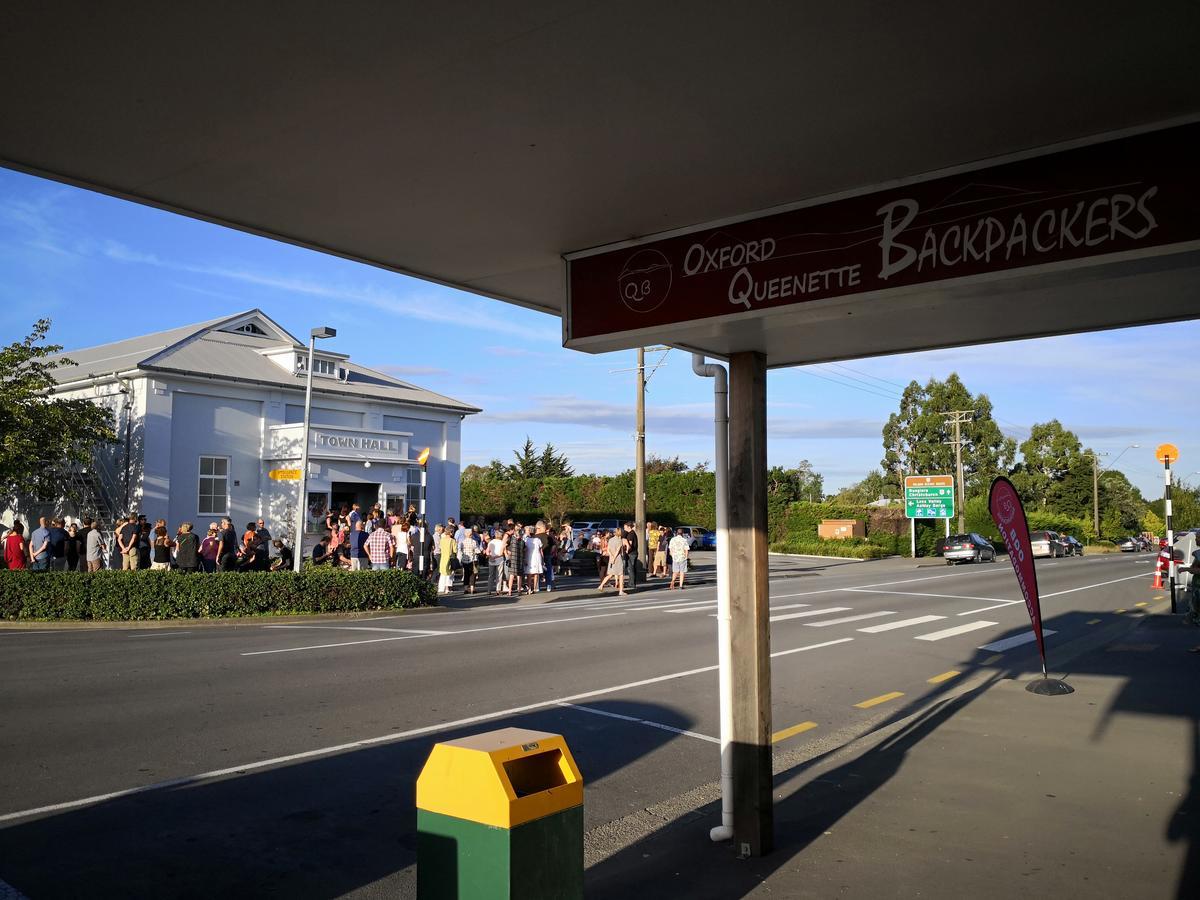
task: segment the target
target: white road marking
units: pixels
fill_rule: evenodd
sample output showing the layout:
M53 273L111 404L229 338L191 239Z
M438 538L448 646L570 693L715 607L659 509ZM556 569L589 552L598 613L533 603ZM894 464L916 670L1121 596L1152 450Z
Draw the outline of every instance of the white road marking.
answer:
M778 651L770 654L771 658L774 658L826 647L853 641L852 636L820 643L782 651Z
M32 634L63 633L67 633L73 629L56 629L34 630L20 630L14 629L10 630L0 631L0 636L8 636ZM91 631L91 629L86 630Z
M133 638L169 636L185 634L191 633L189 629L184 631L164 632L155 631L143 633L130 634L129 637Z
M457 635L515 628L557 624L561 623L611 617L625 615L624 611L604 614L561 619L555 619L533 622L527 622L432 633L411 634L357 641L352 641L297 647L247 652L241 653L243 657L333 648L411 639L445 637Z
M930 593L906 592L887 591L863 588L848 588L847 591L859 593L867 593L882 594L894 596L907 596L946 599L965 599L991 602L996 603L1008 603L1013 601L996 598L966 595L945 595Z
M628 716L577 704L559 701L558 706L590 713L596 715L626 721L659 729L677 734L691 737L715 744L720 744L720 739L711 736L632 716Z
M688 600L669 604L660 604L649 606L636 606L631 609L635 611L645 611L668 610L675 608L679 608L702 605L707 606L711 606L715 604L715 600L702 601L692 600Z
M283 625L270 625L262 627L270 629L311 629L357 631L399 633L421 635L434 635L448 633L443 630L425 630L383 627L361 626L319 625L295 624L287 624Z
M1036 635L1031 629L1029 632L993 642L976 648L982 650L996 652L1002 652L1021 645L1032 642L1036 640ZM1055 630L1043 629L1043 636L1048 636L1057 633Z
M0 815L0 822L12 821L94 805L112 800L160 790L192 785L232 775L239 775L302 760L316 758L373 746L393 743L415 737L454 729L498 718L517 715L532 711L682 678L717 671L718 665L710 665L524 705L388 734L229 767L79 799ZM772 658L844 643L854 639L844 638L837 640L771 653Z
M792 613L780 616L771 616L769 620L771 622L783 621L807 617L823 615L837 612L850 611L851 608L845 607L832 607L797 613Z
M1048 598L1108 585L1136 579L1143 579L1152 573L1139 573L1139 574L1100 583L1092 584L1041 595L1042 599Z
M895 611L880 611L829 620L805 623L806 627L825 627L887 616L895 615Z
M698 612L705 612L716 607L716 601L697 606L685 607L679 607L665 610L666 613L675 614L682 614Z
M978 621L919 636L914 639L925 641L938 641L961 634L997 625L999 623L984 621Z
M991 606L983 608L978 608L959 613L956 615L961 616L974 615L983 612L991 612L1002 608L1007 605L1024 604L1024 600L1013 600L1006 601L1002 604L995 604Z
M772 612L777 611L790 609L803 608L809 607L811 604L801 603L774 606L770 608Z
M924 616L857 629L858 631L866 633L880 633L901 628L914 626L946 618L940 615L926 615Z

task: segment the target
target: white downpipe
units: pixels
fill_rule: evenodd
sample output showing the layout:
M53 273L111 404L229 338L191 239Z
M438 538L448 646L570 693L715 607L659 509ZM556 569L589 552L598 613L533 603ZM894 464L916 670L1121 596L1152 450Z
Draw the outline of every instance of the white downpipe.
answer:
M704 355L693 353L692 366L695 375L714 378L715 483L717 571L720 749L720 778L722 801L721 825L710 829L710 840L717 842L733 839L733 787L732 764L733 696L730 593L729 576L730 544L728 524L728 495L726 487L728 464L728 390L727 371L723 366L705 362Z

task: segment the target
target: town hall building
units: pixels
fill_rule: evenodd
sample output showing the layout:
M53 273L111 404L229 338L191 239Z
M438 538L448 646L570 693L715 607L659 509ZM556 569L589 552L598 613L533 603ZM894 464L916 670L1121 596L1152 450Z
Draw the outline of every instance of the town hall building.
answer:
M293 536L302 443L308 346L256 309L219 319L64 354L73 364L54 370L60 396L86 397L112 409L117 440L72 487L85 497L79 513L97 513L106 520L132 510L171 525L191 520L202 533L209 523L228 515L239 528L262 516L275 536ZM323 529L326 510L358 502L365 512L378 502L387 510L421 507L421 452L428 448L425 514L432 521L459 514L461 422L477 408L360 365L318 344L314 357L307 496L309 536Z

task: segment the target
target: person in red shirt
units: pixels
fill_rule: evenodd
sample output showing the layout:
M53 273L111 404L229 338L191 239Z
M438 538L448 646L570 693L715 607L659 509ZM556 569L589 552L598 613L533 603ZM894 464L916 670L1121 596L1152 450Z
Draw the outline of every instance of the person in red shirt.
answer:
M6 535L3 545L3 555L6 566L9 570L27 569L27 551L23 523L18 520L13 522L10 532Z

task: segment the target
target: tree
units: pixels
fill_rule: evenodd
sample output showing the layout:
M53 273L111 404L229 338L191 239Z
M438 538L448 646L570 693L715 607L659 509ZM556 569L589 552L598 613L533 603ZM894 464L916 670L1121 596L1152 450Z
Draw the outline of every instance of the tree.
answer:
M1118 470L1109 469L1100 474L1099 481L1101 516L1102 520L1101 529L1103 536L1110 539L1138 531L1147 505L1137 488L1131 484L1126 476Z
M543 478L562 477L572 477L574 473L565 454L556 453L553 445L547 442L538 461L539 477Z
M71 480L70 470L90 462L97 444L115 441L110 411L84 398L65 398L51 396L56 383L52 373L55 369L75 364L65 357L51 358L62 350L62 346L41 344L51 328L48 318L35 323L29 336L0 350L0 490L9 501L16 499L50 502L62 499Z
M899 495L899 490L897 486L887 481L883 473L877 470L872 470L860 481L847 486L841 489L835 497L837 502L849 505L865 505L876 501L881 498L896 499Z
M1142 516L1141 525L1141 530L1152 535L1161 536L1165 535L1165 523L1156 513L1148 508Z
M1046 423L1037 423L1032 426L1029 438L1020 444L1022 460L1012 474L1013 481L1026 503L1042 509L1050 509L1072 516L1081 516L1085 514L1091 502L1091 458L1084 453L1078 438L1072 431L1065 429L1056 418Z
M800 500L819 501L823 498L823 476L815 471L809 460L802 460L797 467L789 469L778 466L770 468L767 477L768 494L776 496L787 502Z
M690 466L677 455L668 459L652 454L646 462L646 476L671 472L676 473L688 472Z
M508 465L507 474L510 479L532 479L538 477L540 470L540 461L534 444L528 435L521 451L513 451L517 463Z
M898 486L902 484L904 475L955 473L955 449L946 443L954 436L947 426L944 413L957 410L975 410L975 418L962 426L962 454L967 495L984 493L995 475L1007 474L1011 467L1016 449L1015 441L1003 434L992 416L992 403L985 394L972 395L954 372L944 382L932 378L924 387L913 380L904 390L898 412L891 415L883 429L884 456L881 464L889 482Z

